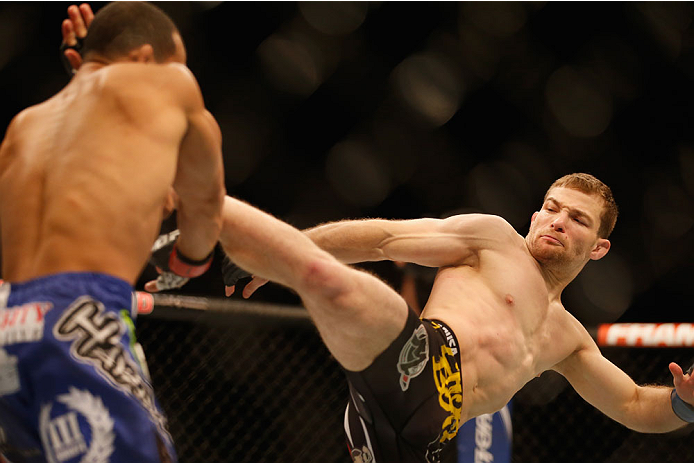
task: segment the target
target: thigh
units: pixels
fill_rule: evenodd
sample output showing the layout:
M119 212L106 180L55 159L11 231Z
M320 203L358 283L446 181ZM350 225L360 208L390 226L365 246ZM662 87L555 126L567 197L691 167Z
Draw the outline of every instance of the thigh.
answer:
M403 298L385 283L373 275L344 265L335 260L322 267L313 281L301 288L296 288L303 302L327 347L344 369L358 371L367 368L380 353L384 351L401 332L407 318L408 308Z
M346 372L350 387L350 400L345 420L345 426L354 462L366 454L374 455L375 461L426 462L438 462L444 449L456 434L462 405L462 386L457 353L457 344L455 340L448 340L441 332L440 324L419 320L414 312L410 311L405 327L396 339L366 370L359 372Z

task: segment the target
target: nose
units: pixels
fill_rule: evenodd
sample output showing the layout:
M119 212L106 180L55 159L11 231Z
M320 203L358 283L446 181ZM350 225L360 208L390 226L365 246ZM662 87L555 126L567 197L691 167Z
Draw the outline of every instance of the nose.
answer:
M562 214L558 214L553 222L550 224L551 228L557 232L563 233L565 228L565 223L566 217Z

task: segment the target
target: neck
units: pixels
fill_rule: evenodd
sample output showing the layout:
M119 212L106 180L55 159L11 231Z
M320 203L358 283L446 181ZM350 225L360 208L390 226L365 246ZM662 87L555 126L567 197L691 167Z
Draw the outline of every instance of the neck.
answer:
M529 252L536 262L545 282L551 300L559 300L563 291L579 274L588 261L572 262L549 260L540 261L532 253L528 247Z

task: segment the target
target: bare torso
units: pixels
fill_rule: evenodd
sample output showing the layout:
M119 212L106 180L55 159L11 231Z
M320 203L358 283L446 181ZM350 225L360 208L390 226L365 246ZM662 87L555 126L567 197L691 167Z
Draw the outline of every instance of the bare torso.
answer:
M461 424L471 417L495 411L503 407L520 388L538 374L552 367L572 353L578 346L580 325L563 307L559 300L553 300L548 291L539 265L529 252L522 237L517 235L497 248L481 251L475 264L471 266L447 267L440 269L422 317L441 320L451 327L455 333L461 349L461 365L463 385L463 406Z
M119 64L80 73L59 93L49 100L20 113L11 124L0 151L0 221L2 233L3 276L7 281L18 282L59 272L80 271L103 272L134 283L148 256L151 245L158 231L164 203L175 176L179 146L187 128L186 113L175 104L161 81L171 69L165 65Z

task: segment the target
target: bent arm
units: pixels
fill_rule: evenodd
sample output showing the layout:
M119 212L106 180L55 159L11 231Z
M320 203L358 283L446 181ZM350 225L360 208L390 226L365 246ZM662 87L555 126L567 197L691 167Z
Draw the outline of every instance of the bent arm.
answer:
M408 262L431 267L471 264L478 251L506 239L515 232L506 221L496 216L477 214L456 215L445 219L435 219L429 218L399 221L375 219L343 221L325 224L309 229L303 232L322 249L328 252L344 263L389 260Z
M188 129L180 145L176 175L173 186L179 197L177 219L180 235L177 245L182 254L191 259L200 260L208 256L218 240L221 227L221 210L225 193L222 154L222 140L220 128L211 113L205 109L200 91L194 78L188 71L188 82L184 83L185 87L178 89L187 117Z
M566 378L582 398L609 417L635 431L647 433L662 433L672 431L687 424L677 417L672 409L670 398L672 388L661 386L639 386L624 372L603 356L595 343L586 331L582 347L554 368L558 372Z

